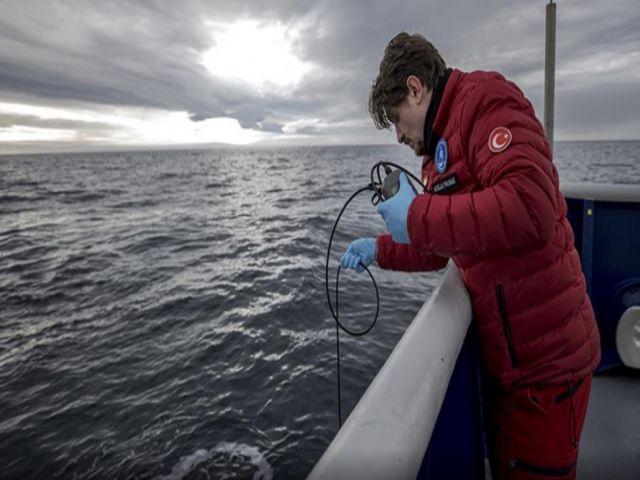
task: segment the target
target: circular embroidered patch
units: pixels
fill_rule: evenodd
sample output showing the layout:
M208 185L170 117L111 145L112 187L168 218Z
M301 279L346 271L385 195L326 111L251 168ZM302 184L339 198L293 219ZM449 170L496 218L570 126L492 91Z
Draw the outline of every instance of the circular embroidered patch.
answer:
M442 137L438 142L436 146L435 157L435 165L437 170L439 174L443 174L446 170L448 165L448 146L446 140Z
M510 144L512 139L512 135L509 129L501 126L496 128L490 133L488 145L491 152L495 153L499 153L507 149Z

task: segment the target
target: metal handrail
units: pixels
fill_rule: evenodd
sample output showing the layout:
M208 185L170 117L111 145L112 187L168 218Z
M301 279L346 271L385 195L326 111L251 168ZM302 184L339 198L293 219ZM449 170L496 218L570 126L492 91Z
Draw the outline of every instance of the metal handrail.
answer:
M621 202L640 202L640 185L626 184L607 184L583 182L561 182L560 188L565 197L580 199L588 199L600 201Z

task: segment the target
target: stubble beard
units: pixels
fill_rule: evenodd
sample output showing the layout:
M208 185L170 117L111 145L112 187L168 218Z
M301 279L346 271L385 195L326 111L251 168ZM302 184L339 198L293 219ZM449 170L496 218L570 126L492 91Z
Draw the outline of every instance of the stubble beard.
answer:
M421 157L425 155L426 153L424 147L424 143L422 142L418 142L413 150L416 156Z

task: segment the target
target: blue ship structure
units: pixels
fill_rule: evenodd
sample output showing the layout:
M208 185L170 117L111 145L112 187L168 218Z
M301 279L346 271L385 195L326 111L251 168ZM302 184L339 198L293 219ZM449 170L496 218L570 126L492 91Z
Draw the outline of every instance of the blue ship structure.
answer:
M575 236L575 244L580 254L588 292L595 311L601 336L602 358L599 370L624 364L631 367L640 368L640 190L637 186L590 184L570 184L565 187L564 191L568 206L568 218L572 225Z

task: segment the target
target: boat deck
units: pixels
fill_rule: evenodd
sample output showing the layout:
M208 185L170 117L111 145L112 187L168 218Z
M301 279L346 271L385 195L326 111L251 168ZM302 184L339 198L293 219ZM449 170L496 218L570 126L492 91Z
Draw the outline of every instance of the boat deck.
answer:
M640 371L623 368L617 368L595 375L592 385L592 390L580 447L577 475L577 480L640 480Z

